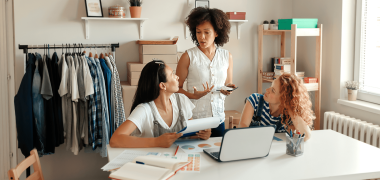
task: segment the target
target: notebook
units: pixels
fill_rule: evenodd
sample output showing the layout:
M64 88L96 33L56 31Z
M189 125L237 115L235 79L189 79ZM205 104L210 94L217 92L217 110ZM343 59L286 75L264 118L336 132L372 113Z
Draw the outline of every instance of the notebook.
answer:
M109 178L113 179L128 180L136 179L153 180L157 180L168 179L173 176L176 172L190 163L185 159L169 159L164 157L154 156L139 156L132 161L127 163L117 170L110 174Z

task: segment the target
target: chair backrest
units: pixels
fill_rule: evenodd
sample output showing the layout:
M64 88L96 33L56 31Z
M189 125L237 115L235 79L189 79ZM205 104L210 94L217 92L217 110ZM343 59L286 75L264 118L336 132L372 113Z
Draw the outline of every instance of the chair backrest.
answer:
M9 180L19 180L19 178L23 171L24 171L29 167L32 165L33 165L34 172L27 178L25 179L28 180L44 180L44 179L41 168L39 157L36 149L34 149L30 152L30 156L28 157L20 163L14 168L9 170L8 173Z

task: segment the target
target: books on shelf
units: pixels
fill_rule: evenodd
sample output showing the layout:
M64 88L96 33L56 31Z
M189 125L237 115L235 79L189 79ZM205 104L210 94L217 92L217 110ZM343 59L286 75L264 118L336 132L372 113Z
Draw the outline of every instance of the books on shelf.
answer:
M307 88L308 91L314 91L318 90L318 83L306 83L302 84Z
M304 83L318 83L318 79L313 77L305 77L304 79Z
M179 170L186 166L190 163L184 158L178 159L168 158L157 156L141 156L137 157L131 162L126 163L122 167L115 171L110 174L109 178L114 179L130 180L134 179L155 180L168 179L174 175Z

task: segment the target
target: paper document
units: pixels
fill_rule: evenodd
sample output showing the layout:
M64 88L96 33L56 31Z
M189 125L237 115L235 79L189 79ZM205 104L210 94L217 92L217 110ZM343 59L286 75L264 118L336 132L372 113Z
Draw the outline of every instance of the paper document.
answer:
M214 128L218 127L220 123L224 122L224 119L222 119L219 117L210 117L212 118L207 118L188 120L187 123L187 127L186 127L177 133L181 133L185 134L189 133L198 132L198 131L207 129Z
M130 150L126 150L124 151L111 161L101 168L104 171L108 171L117 169L121 167L125 164L132 161L137 157L140 156L144 156L151 155L158 156L162 154L155 152L149 152Z
M192 162L186 166L182 168L181 168L179 172L200 172L201 162L201 157L200 153L190 153L192 154L180 153L182 154L178 154L175 156L181 159L187 159L187 161Z
M214 148L220 148L221 144L221 139L213 141L209 140L205 141L206 140L178 140L174 142L177 145L183 150L183 152L189 153L202 152L203 152L203 149Z

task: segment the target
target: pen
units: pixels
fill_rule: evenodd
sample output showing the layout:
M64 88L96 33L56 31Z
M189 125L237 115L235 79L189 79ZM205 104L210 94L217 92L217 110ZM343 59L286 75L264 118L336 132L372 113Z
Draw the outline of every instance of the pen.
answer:
M290 129L290 136L292 139L292 129Z
M179 148L179 145L178 145L174 155L175 157L177 153Z

